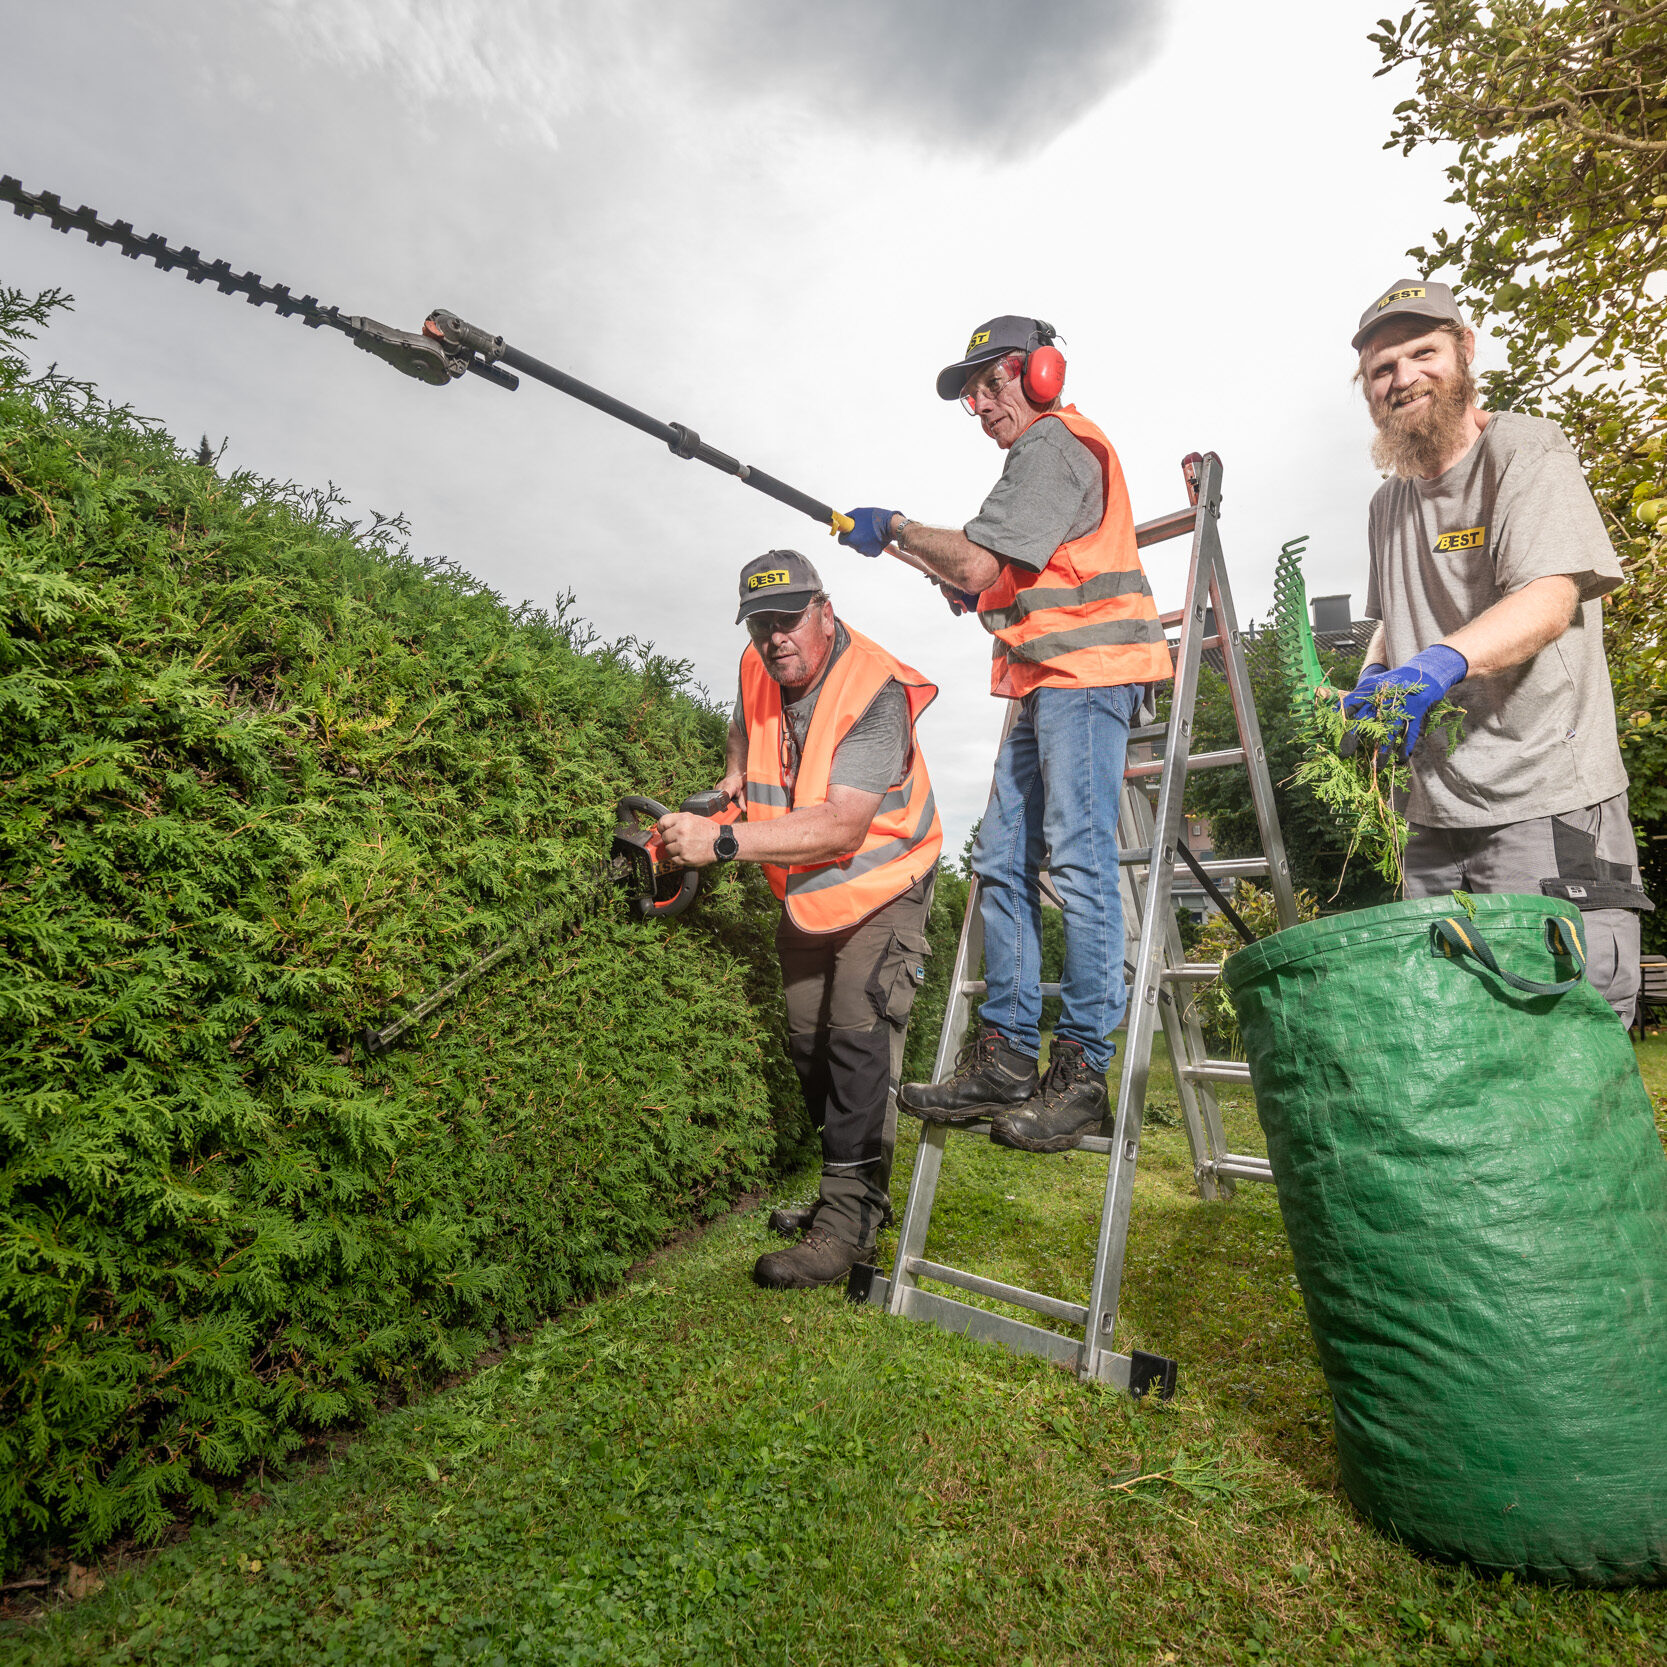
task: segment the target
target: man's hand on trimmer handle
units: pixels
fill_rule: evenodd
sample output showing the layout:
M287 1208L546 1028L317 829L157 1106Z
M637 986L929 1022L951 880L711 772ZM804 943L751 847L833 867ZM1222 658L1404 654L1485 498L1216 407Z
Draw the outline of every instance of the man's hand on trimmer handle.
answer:
M1392 752L1409 759L1418 741L1424 719L1470 671L1464 655L1442 643L1423 650L1392 671L1376 664L1365 667L1358 684L1343 700L1343 714L1351 719L1375 715L1384 696L1394 691L1404 691L1400 711L1390 715L1391 728L1387 746L1380 749L1380 756ZM1355 749L1347 744L1350 738L1358 744L1358 731L1351 730L1345 740L1345 755Z

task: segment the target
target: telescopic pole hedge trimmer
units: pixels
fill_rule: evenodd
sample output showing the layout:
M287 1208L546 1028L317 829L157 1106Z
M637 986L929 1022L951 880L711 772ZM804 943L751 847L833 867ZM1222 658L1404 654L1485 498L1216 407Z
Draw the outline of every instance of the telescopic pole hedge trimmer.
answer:
M345 334L359 347L421 382L443 387L469 373L513 392L520 385L516 370L662 441L679 458L702 461L829 528L831 534L852 530L853 521L830 506L704 442L695 430L679 422L662 422L504 342L501 338L441 308L430 313L420 332L408 332L322 304L313 296L295 296L285 284L266 284L254 273L235 274L226 260L206 261L195 248L171 246L161 234L137 235L129 222L103 222L91 208L67 209L54 192L30 192L10 176L0 176L0 201L9 202L19 217L43 216L60 232L80 231L95 245L115 244L128 259L150 259L162 270L181 270L192 283L212 283L223 295L242 294L251 305L271 304L282 317L298 316L311 328L329 327Z

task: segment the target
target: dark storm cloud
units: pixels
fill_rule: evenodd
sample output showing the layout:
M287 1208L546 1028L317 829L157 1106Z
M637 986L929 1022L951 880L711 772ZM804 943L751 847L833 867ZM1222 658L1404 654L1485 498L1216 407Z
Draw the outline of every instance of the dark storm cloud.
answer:
M783 5L777 0L717 0L690 30L690 52L730 94L796 94L826 117L877 122L935 144L1016 157L1043 146L1150 59L1158 44L1165 0L911 0L844 0L814 5Z
M1167 0L615 0L262 0L257 13L307 52L401 89L418 106L469 104L503 133L561 147L599 110L649 120L681 98L708 110L715 95L731 113L765 106L808 128L857 125L947 150L969 151L998 160L1017 159L1052 140L1151 59L1157 49Z

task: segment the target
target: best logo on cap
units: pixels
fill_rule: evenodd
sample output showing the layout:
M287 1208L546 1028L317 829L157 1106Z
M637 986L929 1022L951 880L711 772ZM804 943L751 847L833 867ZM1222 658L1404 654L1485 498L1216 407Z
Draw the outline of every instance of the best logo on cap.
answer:
M1398 301L1427 298L1427 287L1421 285L1401 288L1393 290L1386 294L1377 302L1375 310L1381 312L1384 307Z
M1358 328L1351 341L1352 349L1361 350L1374 330L1382 323L1397 316L1408 315L1436 322L1447 321L1463 326L1465 321L1449 286L1432 280L1409 278L1399 281L1371 303L1361 315Z
M739 578L739 607L737 623L756 612L798 611L821 591L821 582L815 567L799 552L788 549L776 549L754 558L742 568Z

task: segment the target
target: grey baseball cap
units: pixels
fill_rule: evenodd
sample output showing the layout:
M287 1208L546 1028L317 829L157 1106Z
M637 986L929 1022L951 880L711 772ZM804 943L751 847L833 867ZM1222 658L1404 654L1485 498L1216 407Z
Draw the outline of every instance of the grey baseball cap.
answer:
M1423 278L1408 278L1399 281L1374 300L1361 315L1359 327L1351 342L1351 347L1358 352L1373 330L1382 322L1399 314L1466 323L1449 286Z
M740 623L750 615L761 612L795 612L805 607L823 588L817 571L809 560L796 551L781 549L770 551L748 562L741 571L739 585L740 605L735 622Z
M1015 351L1025 353L1054 341L1057 334L1052 326L1039 319L1014 315L1003 315L984 322L973 331L962 359L946 367L938 374L936 386L940 398L946 401L957 400L968 375L975 368L987 364Z

